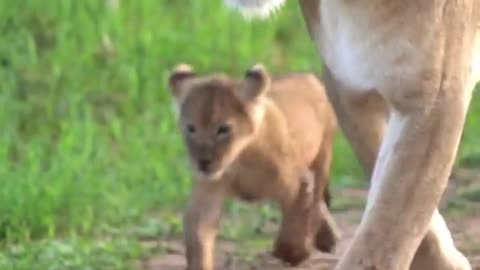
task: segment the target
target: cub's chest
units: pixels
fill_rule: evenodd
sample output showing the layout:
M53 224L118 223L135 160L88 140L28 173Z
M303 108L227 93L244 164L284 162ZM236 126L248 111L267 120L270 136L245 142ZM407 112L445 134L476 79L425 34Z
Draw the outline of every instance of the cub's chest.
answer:
M276 161L269 158L258 155L254 158L246 159L240 159L233 163L228 172L225 179L228 183L231 190L231 193L243 200L251 201L265 199L269 199L276 196L276 190L280 189L284 184L285 175L288 168Z

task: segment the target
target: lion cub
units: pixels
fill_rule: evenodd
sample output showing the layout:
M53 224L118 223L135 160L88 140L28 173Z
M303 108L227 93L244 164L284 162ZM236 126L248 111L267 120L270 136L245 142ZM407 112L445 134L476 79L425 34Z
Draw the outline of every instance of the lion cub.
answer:
M179 111L179 122L195 178L191 199L185 213L184 224L188 270L211 270L214 266L214 245L224 201L227 197L235 197L249 201L268 199L278 201L283 218L279 234L275 242L273 255L295 266L307 258L314 244L321 251L331 251L340 235L328 210L329 198L328 184L333 142L336 131L336 120L321 83L311 74L294 74L272 79L262 65L258 64L247 71L244 78L239 79L220 74L197 76L189 65L180 65L169 75L170 90Z

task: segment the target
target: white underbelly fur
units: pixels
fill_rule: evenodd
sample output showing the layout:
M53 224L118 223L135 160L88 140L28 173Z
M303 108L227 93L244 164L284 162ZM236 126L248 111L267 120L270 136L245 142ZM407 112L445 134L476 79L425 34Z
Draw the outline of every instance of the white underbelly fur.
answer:
M387 26L381 31L368 22L368 16L363 16L362 20L358 22L359 14L348 14L348 9L340 7L342 1L321 1L320 9L323 27L323 31L318 35L319 39L315 42L326 66L330 69L336 78L354 91L369 91L374 90L381 91L380 87L393 81L400 85L407 85L409 80L416 80L425 58L416 48L417 46L411 43L407 34L397 31L395 36L385 39L379 32L389 33ZM286 0L224 0L228 6L238 10L246 17L266 17L281 6ZM480 80L480 38L477 33L477 39L472 58L472 74L469 86Z
M328 67L335 77L354 91L368 91L376 89L388 80L401 80L415 77L421 65L423 55L419 54L414 45L409 42L408 38L400 33L394 37L386 38L377 34L378 31L372 31L368 21L359 22L354 20L355 16L348 14L341 14L342 9L337 6L337 1L322 1L321 12L323 31L316 42L324 64Z
M477 32L474 43L472 58L472 81L470 84L474 86L480 79L480 26L479 26Z

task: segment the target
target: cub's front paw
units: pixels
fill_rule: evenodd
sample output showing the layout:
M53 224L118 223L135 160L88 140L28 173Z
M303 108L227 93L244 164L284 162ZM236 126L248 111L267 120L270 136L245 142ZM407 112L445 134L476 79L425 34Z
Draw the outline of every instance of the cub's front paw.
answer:
M332 253L334 250L337 243L339 239L339 236L337 232L327 224L322 224L322 225L317 233L315 241L315 245L318 250L324 252L328 253Z
M300 243L284 242L277 242L273 252L273 256L293 266L298 265L308 258L310 254L310 250Z

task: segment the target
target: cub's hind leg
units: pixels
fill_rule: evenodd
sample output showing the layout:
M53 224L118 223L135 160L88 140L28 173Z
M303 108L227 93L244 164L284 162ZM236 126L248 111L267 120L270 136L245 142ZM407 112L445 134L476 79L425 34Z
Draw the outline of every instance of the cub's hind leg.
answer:
M335 131L333 127L327 131L318 155L312 167L312 171L314 172L314 203L317 208L317 212L314 217L317 221L317 226L318 228L315 237L315 245L318 250L325 252L332 252L341 234L329 210L330 206L330 193L329 189L331 161L332 161L333 143L335 135Z
M279 232L274 244L273 255L278 258L294 266L299 264L309 257L313 246L313 237L316 231L316 208L314 204L313 192L314 178L311 172L309 172L300 177L302 178L297 182L298 186L290 195L280 198L282 214L282 221Z

